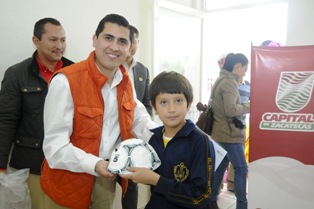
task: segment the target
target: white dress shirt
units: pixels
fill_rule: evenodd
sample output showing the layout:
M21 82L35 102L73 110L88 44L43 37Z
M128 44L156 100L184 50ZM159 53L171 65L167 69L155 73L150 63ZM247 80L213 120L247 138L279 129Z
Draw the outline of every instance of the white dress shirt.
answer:
M133 87L134 85L134 75L133 68L136 64L136 62L134 58L133 58L130 66L130 68L126 62L125 62L122 64L123 66L126 70L127 71L132 82Z
M79 148L74 146L70 141L70 137L72 133L74 109L73 101L68 81L65 75L61 73L57 74L51 81L45 103L44 110L44 124L45 136L43 144L44 153L50 167L52 168L63 169L75 172L85 172L96 176L98 175L95 171L95 166L98 161L102 159L109 159L111 152L121 140L119 136L120 134L120 129L118 119L117 94L117 86L122 80L122 74L119 69L114 76L111 86L106 83L101 90L104 101L104 118L102 130L101 141L99 151L99 156L92 155ZM136 134L137 138L148 141L153 133L149 130L158 126L156 123L152 121L143 104L136 99L136 94L134 94L134 99L137 104L135 109L134 120L132 131Z

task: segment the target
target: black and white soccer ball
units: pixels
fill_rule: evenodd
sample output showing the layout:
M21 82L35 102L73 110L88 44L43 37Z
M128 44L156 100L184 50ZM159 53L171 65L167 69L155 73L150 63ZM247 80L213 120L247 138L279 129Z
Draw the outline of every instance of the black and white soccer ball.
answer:
M116 147L113 151L110 158L108 167L108 171L115 174L126 174L131 172L127 170L127 167L141 167L148 168L152 170L156 169L160 166L161 162L157 154L151 145L141 139L131 138L132 139L125 140L120 143Z

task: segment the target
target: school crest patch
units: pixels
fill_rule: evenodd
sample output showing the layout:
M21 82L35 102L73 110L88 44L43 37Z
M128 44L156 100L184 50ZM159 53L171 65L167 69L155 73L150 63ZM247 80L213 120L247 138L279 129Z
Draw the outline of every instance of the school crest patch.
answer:
M189 174L189 170L188 169L182 161L181 163L175 166L174 167L174 176L177 182L182 182L186 180Z

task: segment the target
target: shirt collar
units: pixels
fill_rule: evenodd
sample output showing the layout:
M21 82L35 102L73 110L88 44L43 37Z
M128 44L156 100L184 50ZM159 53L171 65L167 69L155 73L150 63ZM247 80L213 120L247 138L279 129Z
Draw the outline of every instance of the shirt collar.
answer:
M37 63L41 72L47 72L50 70L43 64L42 64L39 58L37 52L35 58L36 56L36 59ZM57 62L57 66L56 64L54 71L56 71L62 68L63 66L63 62L61 59Z

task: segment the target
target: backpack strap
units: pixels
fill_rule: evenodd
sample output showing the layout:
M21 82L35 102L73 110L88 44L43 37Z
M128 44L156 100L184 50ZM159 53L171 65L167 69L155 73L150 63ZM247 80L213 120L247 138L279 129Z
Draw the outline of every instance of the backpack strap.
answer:
M210 98L208 102L208 106L212 106L210 105L212 100L213 100L214 96L214 93L218 85L225 77L226 76L220 76L222 77L218 80L216 80L214 84L212 89Z

